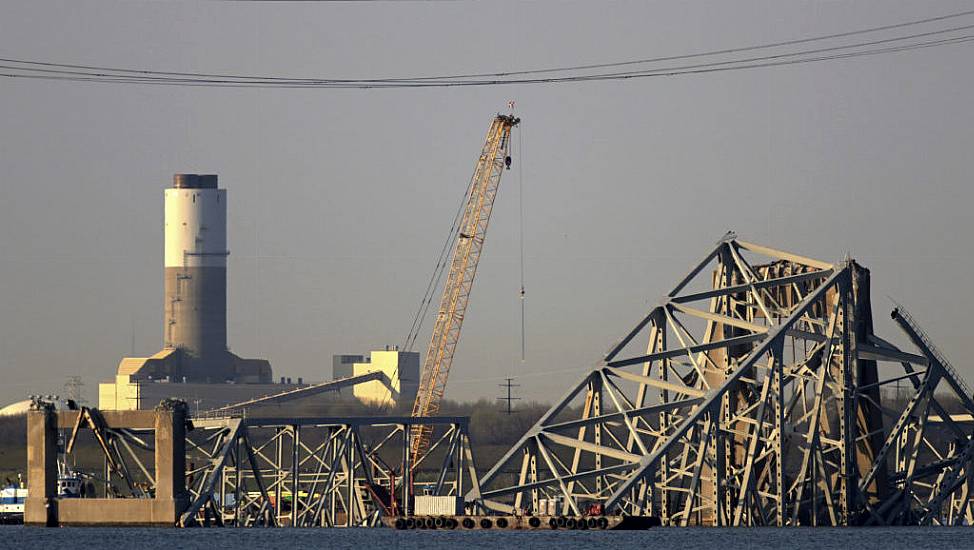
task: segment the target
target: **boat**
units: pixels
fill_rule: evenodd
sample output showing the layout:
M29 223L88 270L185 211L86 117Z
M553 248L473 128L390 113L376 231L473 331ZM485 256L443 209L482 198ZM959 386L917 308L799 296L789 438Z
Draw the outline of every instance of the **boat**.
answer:
M28 491L19 475L17 482L8 482L8 485L0 489L0 524L22 524L24 516L24 508L27 497Z
M76 472L67 469L64 473L58 476L57 484L58 498L80 498L85 496L85 487L82 476Z

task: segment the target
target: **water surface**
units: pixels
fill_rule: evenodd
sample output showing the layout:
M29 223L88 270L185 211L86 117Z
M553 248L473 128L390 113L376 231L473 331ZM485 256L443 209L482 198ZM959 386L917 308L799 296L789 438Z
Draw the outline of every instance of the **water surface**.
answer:
M724 529L708 528L659 528L646 531L552 531L518 532L476 531L471 532L423 531L398 531L385 529L219 529L67 528L53 529L2 526L0 530L0 548L39 549L75 549L122 548L129 550L219 549L226 548L269 550L273 549L350 548L373 550L417 548L425 550L448 549L558 550L566 548L598 548L604 550L628 548L691 550L772 549L836 549L865 550L974 548L974 527L942 528L787 528Z

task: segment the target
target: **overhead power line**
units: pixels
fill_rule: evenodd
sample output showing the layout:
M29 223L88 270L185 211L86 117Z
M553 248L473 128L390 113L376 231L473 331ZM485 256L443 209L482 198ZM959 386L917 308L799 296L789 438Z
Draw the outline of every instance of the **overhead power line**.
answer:
M252 88L288 88L373 89L396 88L432 88L526 84L538 84L614 80L710 73L798 64L852 58L921 49L939 46L963 44L974 40L974 35L965 35L946 39L923 42L892 47L872 49L822 56L806 56L788 60L766 61L786 57L804 56L805 51L740 61L729 61L647 71L584 75L550 78L440 81L423 83L419 82L334 81L324 80L275 82L271 81L244 81L224 79L162 78L145 78L91 73L57 74L41 74L0 72L0 77L46 80L124 84L139 84L202 87ZM1 65L0 69L12 69Z
M628 66L747 52L836 39L921 25L974 15L974 9L940 16L844 32L762 44L693 53L607 63L554 67L518 71L494 72L414 77L409 78L393 77L367 79L327 78L293 78L274 76L259 76L219 73L178 72L72 64L57 63L4 58L0 58L0 62L14 63L37 66L121 73L143 76L151 75L197 77L201 78L282 81L347 82L379 82L416 81L516 76ZM957 29L947 29L934 32L950 32ZM231 1L259 1L257 0L227 0Z
M300 81L329 82L387 82L437 80L488 77L499 77L605 68L704 57L794 45L920 25L974 14L974 10L941 16L846 32L765 44L671 56L607 63L516 71L415 77L407 78L347 79L296 78L226 74L154 71L150 70L30 61L17 59L0 58L0 62L6 62L40 66L123 73L138 75L182 76L208 78L283 81L291 82ZM955 28L933 31L937 33L952 32ZM930 33L923 33L917 36L924 36Z
M946 15L875 27L845 32L763 44L685 54L615 62L536 69L529 70L444 76L422 77L414 80L436 80L450 78L476 78L518 76L533 74L539 74L629 66L687 59L702 57L707 57L782 47L848 37L897 29L926 24L967 16L974 15L974 10Z
M477 1L475 0L212 0L219 2L261 3L350 3L374 3L378 2L389 3L398 3L446 2Z
M485 86L520 84L541 84L614 80L709 73L845 59L966 43L974 40L974 34L958 34L973 29L974 25L962 25L916 33L845 44L829 44L816 48L664 67L646 67L624 71L590 72L599 69L656 64L664 61L683 60L719 56L843 38L942 21L974 14L974 10L891 25L795 40L690 54L608 63L493 73L477 73L453 75L359 79L335 78L297 78L210 73L175 72L48 62L9 58L0 58L0 75L11 78L125 84L143 84L181 86L256 88L309 88L362 89ZM541 75L569 72L555 76Z
M450 230L445 239L427 287L408 333L403 342L402 349L408 352L412 350L435 296L436 292L439 288L439 284L450 258L451 246L460 230L460 225L464 207L473 188L474 181L470 180L456 211Z

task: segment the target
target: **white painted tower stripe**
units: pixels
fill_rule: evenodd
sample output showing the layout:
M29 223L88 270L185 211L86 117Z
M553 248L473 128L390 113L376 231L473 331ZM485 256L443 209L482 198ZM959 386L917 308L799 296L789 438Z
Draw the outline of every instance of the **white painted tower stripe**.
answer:
M227 245L226 227L227 197L225 189L170 188L165 190L165 232L164 264L165 268L176 267L226 267Z

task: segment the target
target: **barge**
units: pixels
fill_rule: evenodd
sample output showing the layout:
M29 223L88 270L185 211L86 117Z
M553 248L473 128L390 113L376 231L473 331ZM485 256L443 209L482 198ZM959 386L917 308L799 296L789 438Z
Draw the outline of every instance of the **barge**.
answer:
M652 516L576 516L520 515L494 516L482 515L448 516L385 516L380 520L387 527L399 530L431 529L454 530L594 530L643 530L661 525L660 518Z

